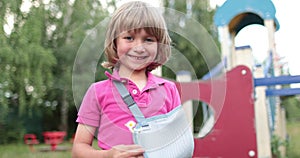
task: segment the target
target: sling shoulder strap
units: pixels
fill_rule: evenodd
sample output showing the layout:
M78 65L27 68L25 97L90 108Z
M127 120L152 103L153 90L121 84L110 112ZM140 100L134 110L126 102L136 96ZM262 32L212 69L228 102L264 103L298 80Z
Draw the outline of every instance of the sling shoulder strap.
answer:
M119 92L123 100L127 105L129 109L137 121L138 122L143 126L147 126L148 125L146 120L143 114L136 103L133 99L132 97L123 83L119 81L113 80L114 85L115 85Z

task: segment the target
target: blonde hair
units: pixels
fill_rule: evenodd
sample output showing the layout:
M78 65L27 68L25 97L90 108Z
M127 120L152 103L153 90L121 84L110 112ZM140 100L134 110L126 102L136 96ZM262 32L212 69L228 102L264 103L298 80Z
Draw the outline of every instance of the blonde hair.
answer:
M131 30L138 31L141 29L143 29L149 34L156 37L158 44L158 51L157 56L154 62L150 64L147 68L148 72L163 64L168 60L171 53L171 47L170 49L171 40L168 33L166 26L165 21L161 13L155 8L144 2L136 1L132 1L134 2L129 2L124 4L119 8L115 12L112 16L106 33L105 46L105 53L107 61L101 64L106 68L111 68L111 69L115 67L119 59L117 53L116 39L122 32Z

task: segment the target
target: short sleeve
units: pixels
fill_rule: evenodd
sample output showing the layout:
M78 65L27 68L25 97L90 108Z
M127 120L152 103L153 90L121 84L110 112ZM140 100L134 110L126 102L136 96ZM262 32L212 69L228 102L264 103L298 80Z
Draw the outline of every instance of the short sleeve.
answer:
M76 122L83 124L89 125L91 126L98 127L101 117L101 112L96 93L94 84L92 84L88 89L83 99L80 107L78 112L78 116Z

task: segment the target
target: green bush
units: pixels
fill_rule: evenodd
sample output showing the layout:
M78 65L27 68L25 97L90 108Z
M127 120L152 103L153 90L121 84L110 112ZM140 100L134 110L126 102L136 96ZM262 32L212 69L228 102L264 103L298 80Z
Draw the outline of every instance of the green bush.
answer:
M282 158L282 154L280 150L281 145L282 146L286 148L288 145L288 141L286 140L284 140L279 137L275 135L273 135L271 139L271 150L273 157L280 158Z

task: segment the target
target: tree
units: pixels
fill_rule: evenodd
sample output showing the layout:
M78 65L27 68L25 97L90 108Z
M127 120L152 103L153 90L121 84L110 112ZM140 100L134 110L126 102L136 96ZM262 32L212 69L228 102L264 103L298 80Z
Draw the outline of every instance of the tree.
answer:
M1 75L0 80L1 88L0 104L2 105L3 111L5 117L2 125L4 130L8 130L4 133L1 133L1 136L7 134L4 138L9 138L16 139L21 134L8 132L9 131L24 132L22 128L25 122L20 121L24 116L31 117L33 113L38 112L39 106L43 104L47 91L52 85L52 67L56 64L56 60L53 55L51 50L44 47L41 42L45 32L43 22L43 10L40 8L32 8L32 13L27 13L23 12L19 9L22 2L17 2L5 1L4 5L1 5L1 10L6 10L1 12L2 21L7 21L1 25L7 25L9 16L14 17L14 26L10 33L1 33L1 46L3 46L0 50L0 67Z
M15 140L19 139L24 132L28 132L29 121L33 121L40 120L40 125L44 123L40 130L68 130L68 115L69 111L75 111L74 101L72 95L72 71L76 54L84 38L107 13L102 7L99 1L95 0L87 1L43 1L39 0L28 2L26 6L24 1L13 1L5 0L0 3L0 22L1 26L7 26L10 22L8 17L13 17L13 26L5 32L2 28L0 31L1 46L0 51L0 115L0 135L3 138L9 138L4 134L10 133L15 136ZM12 120L19 124L14 127L8 127ZM8 141L2 139L0 143L4 143ZM13 133L10 131L19 131L19 133ZM26 9L20 9L25 6L29 7ZM39 126L37 123L33 125Z
M100 2L96 0L92 0L90 1L74 1L74 3L70 3L69 1L52 1L48 4L45 4L46 8L50 8L47 11L47 22L49 28L55 28L49 33L49 37L46 41L47 46L53 50L58 63L53 72L55 76L55 80L56 86L49 93L50 100L55 101L59 107L61 116L59 130L67 131L68 123L68 115L69 111L76 111L76 109L72 93L72 72L77 52L86 36L108 13L102 7ZM83 63L86 64L91 64L89 63Z
M286 97L281 97L281 105L285 108L287 117L286 115L287 120L293 122L291 121L296 121L300 120L300 111L299 113L300 107L300 103L299 98L296 97L298 96L284 96Z
M220 53L218 47L219 47L216 30L214 26L213 21L214 10L210 9L208 5L208 1L190 1L168 0L164 1L166 7L176 10L177 12L170 11L165 13L167 18L166 19L167 23L171 23L177 26L170 26L168 27L177 28L170 31L170 35L174 44L174 48L186 57L190 63L195 74L194 78L200 78L220 62ZM178 70L191 70L179 62L182 62L178 60L176 64L181 68L175 68ZM173 76L171 72L167 69L162 69L164 70L164 74L168 75ZM185 37L183 36L182 32L185 32Z

